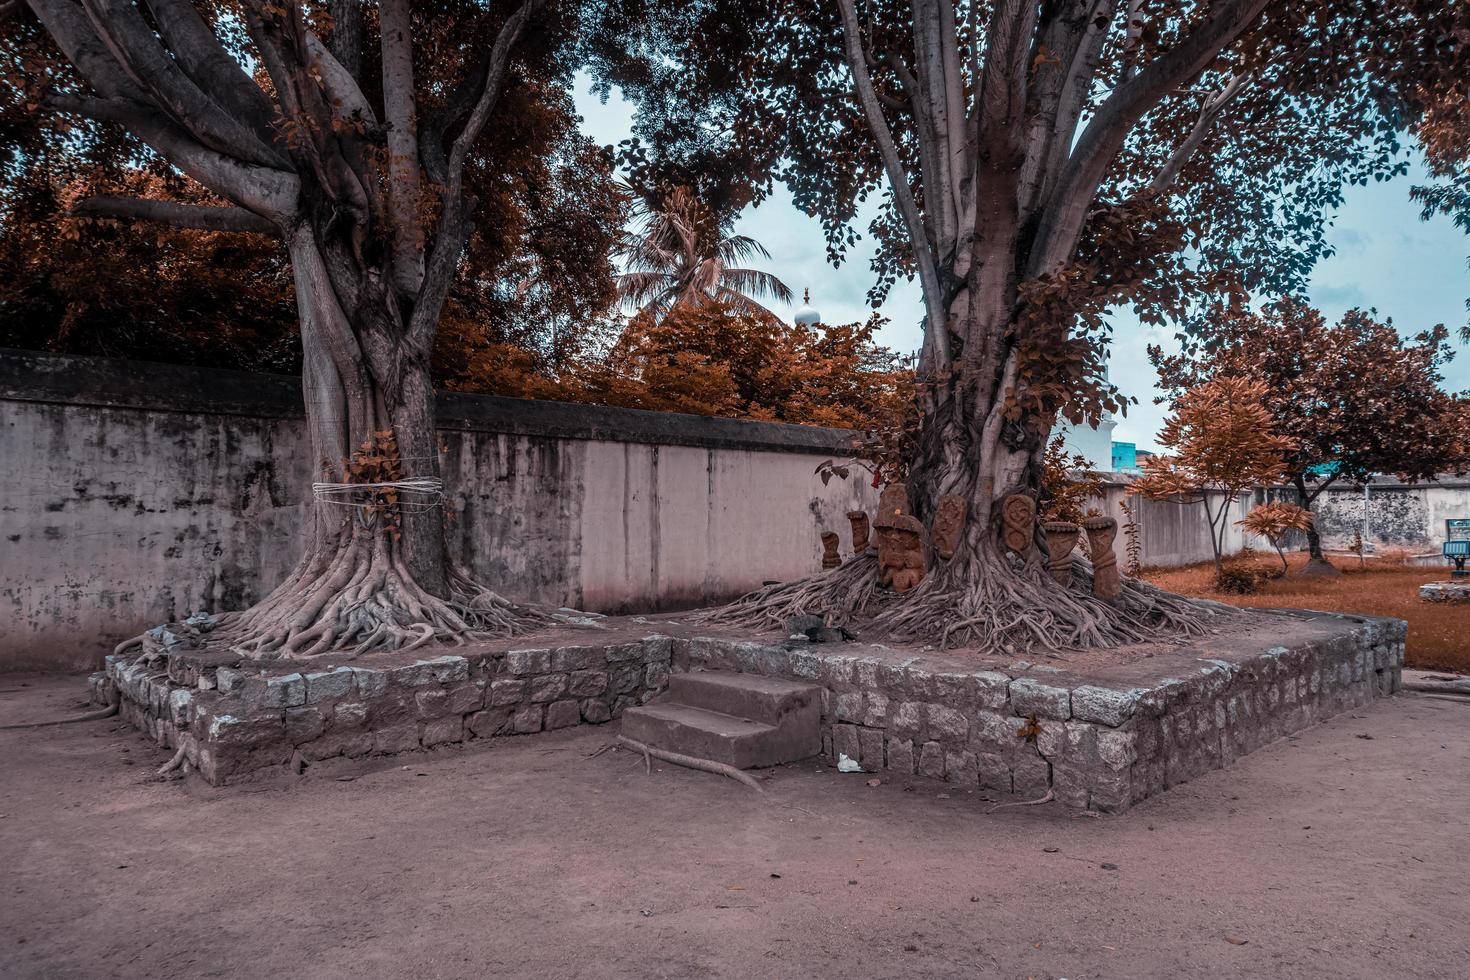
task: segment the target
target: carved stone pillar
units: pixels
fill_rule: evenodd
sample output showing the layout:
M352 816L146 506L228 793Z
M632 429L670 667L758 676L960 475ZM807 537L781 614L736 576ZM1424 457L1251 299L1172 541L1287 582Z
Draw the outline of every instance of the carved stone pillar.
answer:
M944 495L939 498L931 530L931 541L936 552L946 560L952 558L959 545L967 522L968 504L966 498L956 495Z
M1066 521L1049 521L1042 526L1046 534L1048 552L1048 569L1053 578L1063 587L1069 587L1073 577L1071 556L1081 532L1079 525Z
M857 510L846 513L850 522L852 533L852 551L854 555L859 555L865 552L868 547L870 531L869 517L865 511Z
M1093 566L1093 595L1105 600L1117 599L1121 593L1121 579L1113 546L1117 531L1117 523L1114 518L1102 516L1088 517L1081 524L1087 533L1089 550Z
M1033 498L1024 494L1010 494L1003 499L1001 510L1002 522L1002 542L1007 549L1018 555L1024 556L1034 544L1035 521L1037 505Z
M838 535L833 532L822 532L821 537L823 548L822 569L831 569L839 566L842 562L839 552L840 541Z
M878 547L878 585L898 592L908 592L922 581L926 568L925 530L921 522L907 514L889 518L880 518L875 525Z

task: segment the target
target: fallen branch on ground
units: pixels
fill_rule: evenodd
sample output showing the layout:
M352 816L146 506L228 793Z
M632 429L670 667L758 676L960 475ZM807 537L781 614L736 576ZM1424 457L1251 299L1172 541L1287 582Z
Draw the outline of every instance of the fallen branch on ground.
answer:
M617 743L643 753L646 761L652 757L685 767L728 777L744 784L758 792L763 792L763 789L753 777L743 771L722 763L655 748L619 734Z
M3 725L0 730L15 730L69 724L103 719L117 715L119 711L120 699L118 695L114 693L107 707L99 710L72 717L35 722Z
M1051 801L1055 798L1053 791L1049 789L1043 797L1034 800L995 804L986 812L993 813L1000 809L1011 807L1015 807L1041 805Z

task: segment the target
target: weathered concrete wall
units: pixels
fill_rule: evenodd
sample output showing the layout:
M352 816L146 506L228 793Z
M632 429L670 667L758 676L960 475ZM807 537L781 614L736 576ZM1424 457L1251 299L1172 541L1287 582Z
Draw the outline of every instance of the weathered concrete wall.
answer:
M1470 517L1470 478L1443 477L1433 483L1404 484L1390 478L1379 477L1371 484L1367 496L1368 531L1366 538L1375 548L1402 547L1418 552L1439 553L1446 537L1446 519ZM1364 527L1365 496L1360 487L1331 487L1320 496L1314 507L1326 546L1337 550L1349 547Z
M1214 554L1204 506L1197 502L1160 501L1127 494L1129 480L1121 474L1114 474L1106 485L1103 499L1094 503L1104 514L1116 518L1121 529L1115 544L1122 567L1127 568L1128 516L1121 505L1126 502L1139 525L1137 533L1140 552L1140 564L1145 567L1168 567L1211 560ZM1261 498L1259 491L1244 494L1229 506L1222 554L1231 554L1246 546L1268 548L1269 544L1243 532L1234 522L1244 517ZM1210 510L1219 510L1220 495L1211 495Z
M1375 549L1400 546L1418 552L1438 554L1446 536L1447 518L1470 518L1470 479L1445 476L1433 482L1405 484L1386 476L1375 478L1368 496L1370 545ZM1128 476L1110 473L1103 499L1094 504L1122 525L1128 520L1119 503L1126 500L1134 510L1140 526L1141 563L1145 566L1164 567L1208 561L1213 555L1203 506L1127 496ZM1349 486L1326 489L1313 505L1326 549L1346 550L1363 527L1364 497L1362 488ZM1246 533L1234 523L1266 499L1296 500L1295 490L1286 486L1252 489L1230 505L1222 552L1228 555L1246 547L1270 551L1268 540ZM1288 548L1305 548L1305 536L1295 535L1288 541ZM1117 545L1122 560L1127 538L1120 533ZM1211 497L1211 509L1219 508L1219 497Z
M86 668L123 637L198 609L218 611L245 607L285 577L296 558L310 480L298 381L281 377L4 351L0 364L0 669ZM821 460L841 454L849 435L842 431L447 393L439 405L447 515L453 547L479 577L513 597L608 612L675 608L733 597L766 581L796 577L820 568L820 530L845 530L847 510L876 503L864 480L834 480L825 488L812 472Z

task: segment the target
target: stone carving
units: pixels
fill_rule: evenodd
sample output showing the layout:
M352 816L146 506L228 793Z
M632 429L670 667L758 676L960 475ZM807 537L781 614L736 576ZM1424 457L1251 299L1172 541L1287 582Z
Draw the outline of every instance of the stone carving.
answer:
M922 581L926 566L925 556L924 527L916 518L905 514L891 517L881 517L876 523L878 554L878 585L900 592L910 591Z
M848 512L847 517L850 521L852 533L852 551L854 555L862 554L868 547L870 531L870 525L867 513L861 510Z
M1032 546L1034 538L1036 511L1036 501L1026 494L1010 494L1003 499L1001 511L1002 515L1002 541L1007 549L1019 555L1025 555Z
M1087 532L1089 550L1093 566L1093 595L1105 600L1112 600L1121 596L1121 579L1113 546L1117 531L1117 521L1111 517L1095 516L1084 519L1082 526Z
M899 516L910 515L907 488L901 483L890 483L881 491L877 518L874 526L880 526L885 522Z
M842 562L839 550L840 543L838 534L831 532L822 532L821 537L823 548L822 565L823 569L831 569L839 566Z
M1048 521L1043 526L1046 536L1048 551L1048 569L1053 578L1063 587L1070 586L1073 577L1071 555L1081 532L1079 525L1066 521Z
M946 560L952 558L960 543L965 527L968 509L967 501L964 497L956 495L944 495L939 499L931 531L931 538L935 551Z

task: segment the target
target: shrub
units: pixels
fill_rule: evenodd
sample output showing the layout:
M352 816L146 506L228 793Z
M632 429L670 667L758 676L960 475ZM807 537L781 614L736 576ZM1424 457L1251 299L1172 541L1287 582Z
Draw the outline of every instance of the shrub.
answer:
M1215 582L1218 592L1236 595L1250 595L1256 593L1265 582L1283 577L1284 572L1273 564L1263 560L1254 551L1247 550L1223 562Z

